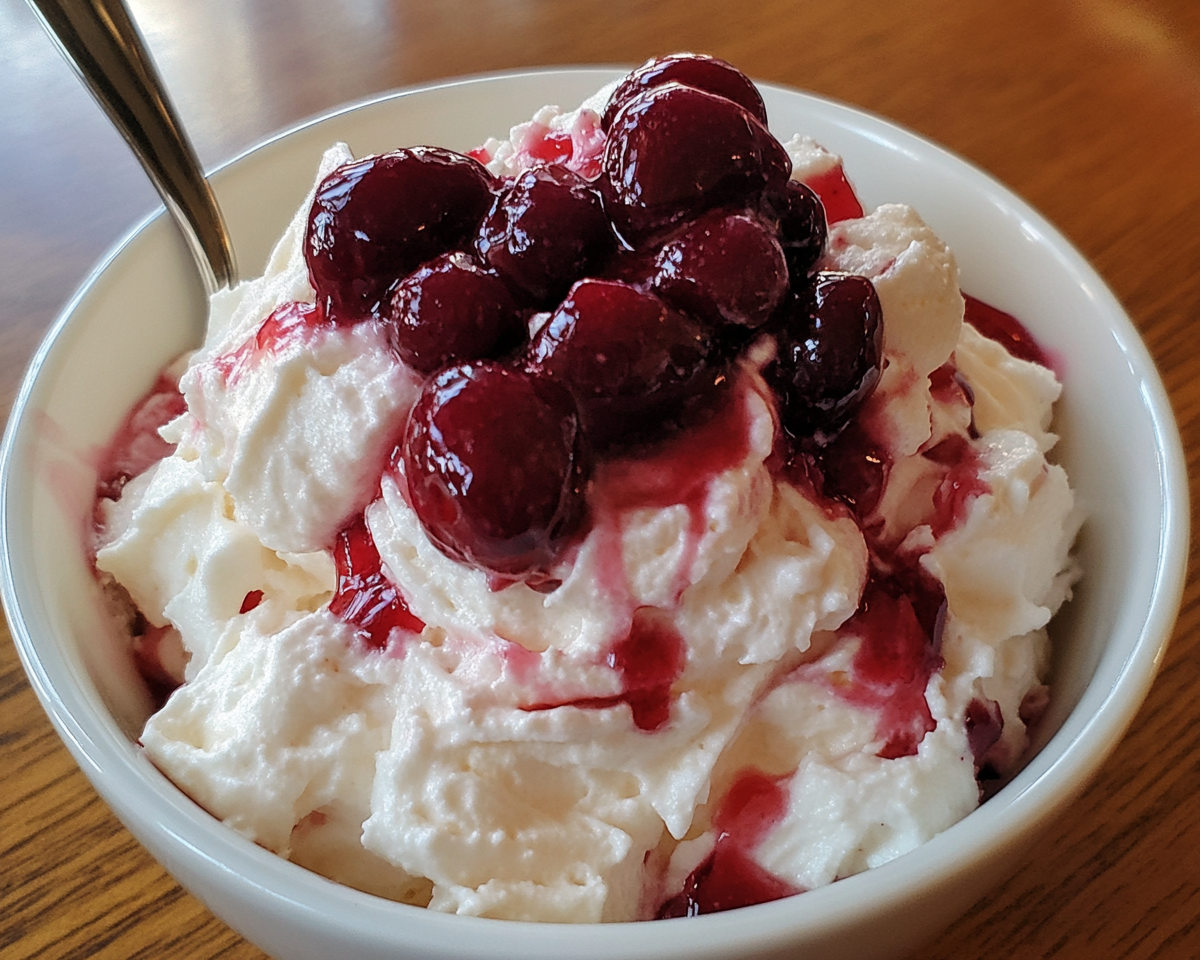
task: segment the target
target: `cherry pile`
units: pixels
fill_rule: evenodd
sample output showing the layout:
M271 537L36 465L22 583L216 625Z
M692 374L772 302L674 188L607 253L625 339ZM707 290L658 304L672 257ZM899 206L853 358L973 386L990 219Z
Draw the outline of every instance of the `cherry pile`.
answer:
M585 492L592 463L675 433L718 407L728 391L730 367L753 339L774 336L778 352L764 374L779 398L782 423L798 449L820 449L837 437L879 378L882 330L878 298L869 280L815 271L828 234L825 213L815 192L790 179L791 160L767 129L765 106L753 84L731 65L714 58L683 53L651 61L628 76L613 93L600 122L607 136L598 175L588 181L559 162L540 163L513 178L496 179L475 159L435 147L415 147L354 161L335 170L319 186L308 219L304 253L318 308L331 324L383 321L395 353L428 378L392 462L429 537L446 554L507 581L546 582L545 572L587 522Z

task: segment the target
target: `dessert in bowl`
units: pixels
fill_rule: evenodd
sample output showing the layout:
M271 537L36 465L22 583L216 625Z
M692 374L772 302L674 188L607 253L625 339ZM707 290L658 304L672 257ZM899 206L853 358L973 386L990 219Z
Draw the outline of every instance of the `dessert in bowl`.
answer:
M965 288L1023 318L1056 361L1068 386L1056 426L1064 437L1059 457L1069 471L1090 518L1079 556L1087 578L1055 631L1054 697L1039 729L1046 746L1009 786L964 821L890 864L799 897L685 921L594 928L572 949L602 955L764 955L805 944L862 945L862 956L900 953L963 907L995 878L1031 832L1075 792L1123 727L1148 683L1156 650L1168 631L1180 585L1179 530L1179 490L1178 445L1159 393L1148 402L1135 385L1117 398L1111 384L1134 361L1156 383L1136 336L1098 280L1035 214L975 171L900 130L821 101L767 88L766 99L775 129L808 133L844 156L867 207L887 201L911 202L957 253ZM351 948L360 956L404 946L433 955L478 954L483 941L495 955L552 955L574 941L559 928L441 916L376 901L286 865L221 828L157 775L131 742L151 708L116 635L107 639L84 557L73 565L84 577L63 585L73 605L58 597L34 610L26 592L38 582L17 575L11 543L28 511L11 507L22 486L11 465L20 462L54 480L48 487L25 475L25 495L42 499L42 513L57 511L61 531L81 542L95 476L92 452L172 356L190 345L186 319L203 313L189 295L183 260L135 262L145 232L111 262L43 351L10 431L7 518L15 631L50 616L57 631L86 631L89 642L66 648L77 681L93 685L81 705L106 739L106 766L118 770L114 784L96 783L109 802L166 864L234 926L277 955L315 956ZM497 129L495 115L457 135L439 127L446 100L461 99L470 82L367 106L305 128L246 157L216 178L242 250L238 205L221 190L241 170L287 172L282 154L346 139L359 155L419 141L466 149ZM124 305L88 335L83 304L109 290L126 265L145 268L128 294L145 299L144 278L160 276L179 288L154 288L137 326ZM111 362L96 358L96 342L104 342L126 363L147 352L137 388L121 396L120 385L70 365ZM1129 422L1123 443L1141 443L1143 456L1128 457L1130 475L1116 478L1102 467L1111 424L1095 416L1097 405ZM211 842L238 865L221 883L211 883L182 850ZM508 121L530 115L543 99L538 76L485 81L485 88L529 97ZM1114 544L1150 527L1159 532L1130 570L1118 571ZM54 701L60 682L42 671L64 661L54 652L39 650L30 667L39 691ZM133 773L157 805L149 816L118 784ZM578 101L600 84L596 71L564 75L579 84ZM50 711L77 741L77 705L63 714ZM94 421L100 391L113 394L107 422ZM1138 515L1109 517L1104 503L1126 502ZM242 187L249 195L274 181L265 173ZM26 542L67 549L67 541L42 535ZM404 114L390 131L382 115L399 105ZM335 919L311 911L318 902L343 915ZM279 233L287 212L257 235ZM297 923L279 924L274 919L296 908ZM682 923L697 924L696 933L669 934ZM43 554L47 570L71 567ZM161 332L164 316L179 323Z

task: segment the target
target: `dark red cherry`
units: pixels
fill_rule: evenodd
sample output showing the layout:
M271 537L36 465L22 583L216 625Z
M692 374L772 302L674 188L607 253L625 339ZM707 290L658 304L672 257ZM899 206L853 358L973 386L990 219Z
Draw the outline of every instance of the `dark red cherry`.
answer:
M336 169L320 183L309 212L304 249L309 276L318 300L334 322L350 323L386 313L391 293L400 279L426 261L469 242L492 201L490 174L475 160L441 148L414 147L350 162Z
M539 165L523 172L499 193L484 221L476 244L480 254L492 268L532 297L537 306L551 307L564 295L573 282L597 270L617 245L598 193L582 177L560 165Z
M597 184L616 231L633 248L710 209L724 205L745 205L768 188L780 191L791 173L791 161L782 146L747 110L728 99L675 83L651 88L627 102L617 114L608 135Z
M856 408L874 390L881 372L883 327L881 306L873 285L867 278L841 273L818 273L812 286L793 294L785 305L777 337L778 355L764 372L780 399L782 425L796 438L812 437L821 446L831 441L846 424Z
M590 439L598 447L606 447L618 441L648 438L679 412L684 403L712 389L718 376L708 363L715 350L708 329L670 306L652 293L640 291L622 281L589 279L578 282L532 339L528 354L531 367L567 386L575 396Z
M749 328L764 324L782 300L788 288L788 271L783 252L772 230L758 218L746 214L715 211L704 215L663 246L658 255L652 285L662 298L684 310L715 324L734 324Z
M768 208L778 220L780 242L794 286L800 286L812 272L823 251L827 238L827 227L824 207L816 193L806 185L789 179L782 190L768 198Z
M490 360L447 367L428 380L411 413L402 446L394 456L402 456L411 504L432 542L453 559L514 580L534 577L553 563L585 517L586 450L575 404L567 391L555 383Z
M681 53L649 60L626 77L611 95L601 119L602 130L608 130L618 112L627 102L646 90L670 82L675 82L726 98L742 106L763 125L767 124L766 110L762 98L754 84L740 71L725 61L711 56L689 53Z
M470 255L459 251L440 255L405 278L396 289L391 302L389 333L393 346L404 361L420 372L429 373L451 362L472 360L498 355L520 343L525 333L525 326L506 284L494 273L486 270Z

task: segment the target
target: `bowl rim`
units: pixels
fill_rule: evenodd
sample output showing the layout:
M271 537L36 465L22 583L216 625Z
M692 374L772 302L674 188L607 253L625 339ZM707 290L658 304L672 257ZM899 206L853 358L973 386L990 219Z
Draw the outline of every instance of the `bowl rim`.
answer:
M1132 721L1162 660L1182 598L1190 533L1190 502L1183 446L1166 389L1132 321L1094 268L1054 226L1010 189L966 159L893 122L849 104L782 85L759 82L760 89L802 98L839 114L843 125L861 135L913 142L969 169L1052 241L1058 254L1100 291L1100 303L1141 387L1154 426L1161 513L1159 549L1148 617L1101 706L1049 767L1025 784L1018 777L1005 805L985 804L919 848L887 864L797 897L688 920L706 946L700 954L690 945L690 955L716 957L751 942L784 942L796 927L833 929L887 904L900 905L909 893L892 879L900 874L945 880L964 866L949 854L962 845L973 858L990 856L1016 836L1036 832L1085 788ZM84 773L127 826L131 814L114 795L127 777L157 776L177 797L150 828L161 842L184 846L265 893L280 907L313 914L319 902L353 909L353 926L395 935L402 918L409 942L433 948L447 934L478 930L498 947L548 957L569 945L578 956L597 956L623 950L644 958L676 956L679 934L676 922L589 925L586 952L570 934L578 925L493 920L442 914L384 900L327 880L254 845L203 811L142 758L151 772L137 768L133 743L123 755L118 745L92 735L58 690L62 679L49 668L22 614L23 592L10 551L18 453L31 441L30 413L39 395L39 375L69 336L73 318L95 285L128 246L167 213L161 204L126 232L91 270L51 324L29 364L11 409L0 452L0 592L19 656L40 703ZM373 95L324 111L263 139L210 170L215 178L252 154L326 120L378 104L435 90L498 81L591 74L601 83L628 71L626 66L588 65L499 71L410 86Z

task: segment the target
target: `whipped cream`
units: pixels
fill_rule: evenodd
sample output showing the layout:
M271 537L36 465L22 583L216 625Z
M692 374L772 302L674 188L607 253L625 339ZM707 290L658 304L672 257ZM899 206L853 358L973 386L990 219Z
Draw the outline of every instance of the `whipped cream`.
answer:
M954 256L912 208L890 204L832 227L822 267L871 277L883 308L885 372L859 416L859 429L893 461L877 503L863 522L780 471L773 458L780 427L754 351L734 372L734 398L711 437L684 439L718 451L688 477L669 443L656 461L609 460L592 479L590 532L550 573L562 583L546 594L519 582L502 589L434 547L407 501L403 478L384 468L422 381L393 355L376 324L313 329L291 305L313 301L301 248L309 196L273 252L263 276L214 297L208 337L179 380L189 409L161 431L176 450L104 502L97 567L121 585L147 620L188 653L181 682L140 738L148 756L192 798L253 841L346 884L441 911L511 919L582 922L645 919L682 890L720 843L730 798L751 769L781 798L768 830L739 853L794 892L814 888L902 855L963 817L980 802L979 769L1006 774L1022 759L1028 721L1045 698L1049 622L1078 576L1069 554L1080 520L1063 470L1046 459L1057 379L965 325ZM862 601L875 585L871 550L911 559L946 595L937 648L901 686L867 670L875 620ZM339 528L363 514L387 575L424 628L375 651L328 608L337 580L330 548ZM546 136L569 138L579 165L595 162L607 89L570 114L551 107L479 152L496 174L528 167ZM629 695L628 670L614 651L636 638L673 665L662 702L650 707ZM828 176L841 159L799 137L788 144L797 180ZM946 504L950 468L931 451L968 450L971 494ZM317 181L351 156L338 144L322 158Z

